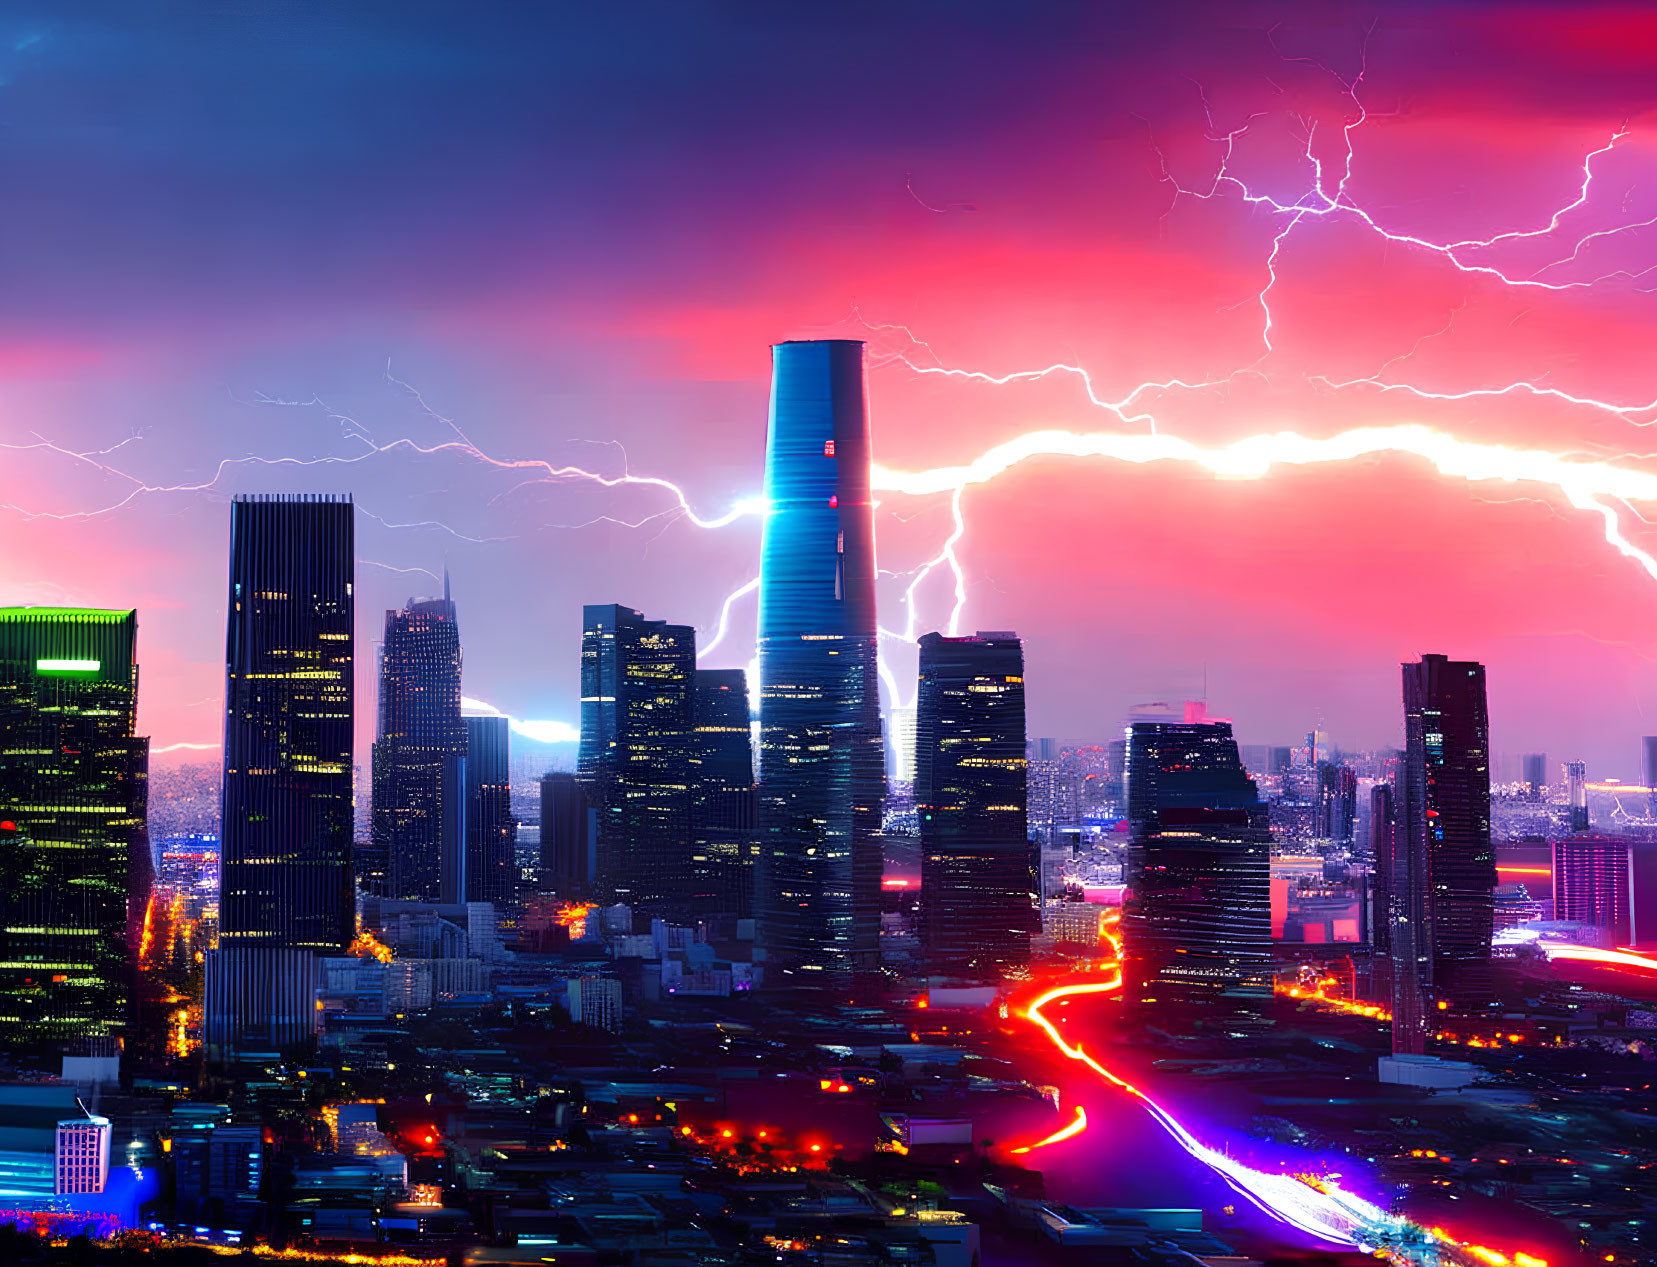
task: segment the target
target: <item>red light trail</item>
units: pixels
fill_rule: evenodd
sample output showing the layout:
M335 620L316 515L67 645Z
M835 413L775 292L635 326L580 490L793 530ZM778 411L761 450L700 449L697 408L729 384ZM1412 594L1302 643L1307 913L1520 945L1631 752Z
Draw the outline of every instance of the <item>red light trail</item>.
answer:
M1117 993L1122 986L1118 911L1101 920L1100 939L1109 955L1095 966L1096 977L1044 991L1020 1014L1039 1030L1062 1058L1082 1064L1102 1081L1134 1098L1188 1154L1214 1172L1241 1196L1267 1215L1316 1238L1348 1247L1372 1250L1395 1262L1465 1262L1467 1254L1484 1263L1514 1263L1546 1267L1545 1261L1522 1254L1510 1257L1482 1246L1464 1246L1437 1229L1429 1230L1396 1216L1319 1176L1268 1172L1251 1167L1205 1144L1148 1093L1113 1072L1079 1043L1066 1038L1058 1022L1045 1015L1046 1009L1078 999ZM1043 1139L1012 1151L1019 1156L1083 1134L1090 1127L1086 1113L1079 1109L1072 1121Z

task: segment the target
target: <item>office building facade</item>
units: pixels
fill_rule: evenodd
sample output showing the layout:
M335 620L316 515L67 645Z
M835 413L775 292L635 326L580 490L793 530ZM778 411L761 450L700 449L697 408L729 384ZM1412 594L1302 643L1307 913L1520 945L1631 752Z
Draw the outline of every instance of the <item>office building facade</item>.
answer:
M1606 945L1618 948L1632 943L1635 864L1635 843L1628 838L1584 832L1551 841L1554 919L1588 924L1603 931Z
M1489 997L1495 861L1490 836L1490 775L1484 666L1477 663L1452 661L1441 655L1425 655L1420 661L1402 665L1405 741L1399 821L1411 884L1410 910L1420 910L1415 925L1424 973L1423 986L1435 998L1458 1008L1479 1008Z
M490 903L499 908L513 901L517 895L516 821L511 808L510 760L510 722L505 716L464 717L467 746L465 765L465 883L461 901Z
M982 632L962 638L929 633L920 639L914 796L921 842L921 933L926 955L934 968L994 978L1027 965L1038 918L1036 860L1029 837L1023 646L1013 633Z
M1545 753L1532 753L1523 755L1521 765L1522 779L1525 797L1532 801L1543 801L1547 785L1547 758Z
M1186 721L1137 721L1128 726L1126 800L1131 834L1125 871L1127 891L1122 922L1124 1003L1140 1018L1158 1017L1158 1025L1199 1026L1207 1032L1234 1032L1259 1027L1272 989L1270 933L1270 833L1267 808L1242 765L1229 722L1206 720L1200 705L1190 705Z
M1316 834L1319 839L1348 846L1353 842L1357 803L1357 785L1356 774L1352 767L1323 761L1317 767L1317 809Z
M352 844L353 786L354 521L351 501L329 495L240 496L232 503L221 841L219 946L207 962L206 1013L209 1055L221 1058L251 1042L287 1049L308 1042L314 1028L314 979L317 957L342 954L354 935Z
M150 854L146 829L148 741L135 735L138 670L135 658L136 614L128 611L25 607L0 609L0 1044L28 1048L126 1032L132 1007L135 961L150 878Z
M754 882L755 802L751 721L746 678L744 670L699 670L695 672L694 730L690 750L690 814L694 900L699 911L708 914L751 915Z
M563 899L590 896L596 872L596 816L589 804L583 785L572 772L550 771L542 776L540 787L540 857L542 886Z
M878 683L873 514L869 480L871 454L862 343L839 340L783 343L774 347L765 490L768 506L763 535L758 637L760 734L756 915L770 982L844 987L879 968L880 840L884 763Z
M462 768L456 763L467 754L468 732L461 711L462 652L456 611L446 579L443 599L410 599L402 611L386 611L379 669L377 732L372 755L372 853L384 878L377 884L365 874L364 887L394 899L421 901L456 900L442 898L445 857L465 845L451 835L459 819L452 798L461 785Z
M694 718L695 639L692 627L647 619L639 611L618 605L585 606L581 658L581 737L577 771L589 802L597 813L596 891L605 898L665 917L686 917L691 895L689 760Z

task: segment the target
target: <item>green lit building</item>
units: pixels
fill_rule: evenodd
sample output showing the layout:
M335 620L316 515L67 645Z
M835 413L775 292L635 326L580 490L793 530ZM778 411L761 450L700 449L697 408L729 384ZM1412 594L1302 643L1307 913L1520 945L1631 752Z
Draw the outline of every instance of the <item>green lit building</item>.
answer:
M67 1040L119 1035L127 1026L151 868L146 830L147 740L136 737L136 612L34 607L0 608L0 1043L13 1047L49 1047Z

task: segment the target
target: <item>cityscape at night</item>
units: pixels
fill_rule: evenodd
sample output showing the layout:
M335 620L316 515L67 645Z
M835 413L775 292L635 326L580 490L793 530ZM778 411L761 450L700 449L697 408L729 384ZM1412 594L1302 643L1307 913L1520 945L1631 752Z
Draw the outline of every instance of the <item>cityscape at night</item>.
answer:
M1657 389L1657 11L1636 4L1446 3L909 4L183 3L163 8L74 1L0 8L0 472L0 1265L281 1262L358 1267L1288 1267L1576 1267L1657 1264Z

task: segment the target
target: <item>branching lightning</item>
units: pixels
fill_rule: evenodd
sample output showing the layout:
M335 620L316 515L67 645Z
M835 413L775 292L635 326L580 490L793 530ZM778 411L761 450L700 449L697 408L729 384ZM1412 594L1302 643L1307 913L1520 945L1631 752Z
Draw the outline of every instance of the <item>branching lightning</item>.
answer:
M1322 224L1341 223L1445 265L1481 284L1547 295L1635 281L1657 267L1594 271L1584 267L1603 243L1657 225L1657 217L1630 216L1625 204L1616 223L1584 225L1608 166L1624 151L1629 129L1619 126L1586 149L1566 199L1534 223L1475 237L1433 237L1396 228L1353 196L1357 136L1373 116L1360 98L1369 68L1366 33L1357 73L1349 78L1310 58L1278 54L1330 77L1347 104L1333 126L1305 120L1300 188L1294 193L1267 193L1242 173L1253 127L1268 111L1253 111L1234 126L1221 126L1201 84L1196 89L1216 159L1212 172L1196 182L1180 177L1151 138L1171 198L1164 218L1183 202L1232 203L1270 218L1258 291L1240 303L1258 305L1260 356L1222 377L1168 377L1117 390L1106 388L1085 365L1062 362L1002 372L952 366L906 326L855 321L907 342L871 349L871 365L1003 389L1055 378L1075 379L1088 405L1108 413L1122 430L1092 432L1048 427L1016 435L968 461L918 471L875 465L873 488L898 500L883 512L906 517L906 499L949 497L950 523L936 550L903 575L901 626L880 630L884 645L909 644L930 624L921 612L929 578L942 569L951 579L951 600L942 628L960 632L970 599L964 561L970 491L1039 456L1102 460L1135 466L1161 462L1186 463L1227 479L1265 479L1276 467L1340 463L1392 454L1424 461L1445 478L1522 485L1599 519L1608 545L1657 580L1657 557L1630 537L1622 518L1657 502L1657 475L1642 469L1638 456L1596 461L1561 453L1465 439L1405 416L1319 438L1286 429L1203 445L1171 433L1157 411L1170 399L1223 393L1244 374L1271 382L1281 331L1271 305L1286 283L1279 267L1300 237ZM710 531L764 515L764 497L742 497L720 512L698 509L683 485L659 475L636 475L624 462L619 474L536 457L500 456L488 451L412 384L394 375L388 359L383 382L410 397L422 416L445 430L435 443L404 436L382 442L360 421L317 398L292 399L256 393L247 404L321 411L355 451L314 457L224 456L201 480L153 483L111 459L142 437L131 436L106 448L78 450L39 437L3 448L50 452L118 483L116 495L90 507L55 509L6 501L0 507L26 519L77 520L108 516L148 496L212 493L241 468L343 468L404 455L462 462L517 477L492 499L501 502L530 486L584 484L607 490L635 486L661 496L661 508L638 513L603 513L560 528L606 523L629 528L680 523ZM1428 340L1451 332L1451 320L1364 378L1311 375L1306 380L1329 391L1434 404L1525 398L1592 412L1641 428L1657 422L1657 401L1607 399L1535 381L1441 388L1386 378ZM759 587L756 577L725 596L702 657L728 647L736 605ZM363 509L389 529L440 531L472 544L508 541L428 519L395 519ZM1532 252L1541 244L1558 244L1543 264L1518 267L1503 262L1516 247ZM880 669L894 708L909 707L885 656ZM520 733L574 734L568 725L513 720ZM966 208L926 204L906 177L905 192L929 212ZM364 560L391 571L427 571Z

